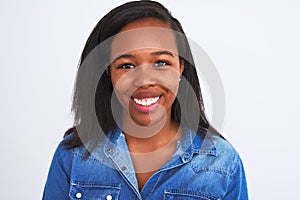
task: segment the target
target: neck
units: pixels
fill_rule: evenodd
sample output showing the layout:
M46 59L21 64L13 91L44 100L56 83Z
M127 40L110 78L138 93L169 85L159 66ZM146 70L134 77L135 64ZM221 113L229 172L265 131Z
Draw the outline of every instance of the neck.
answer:
M170 145L173 146L180 139L181 135L180 127L176 123L171 121L171 116L166 116L165 118L156 123L149 126L142 126L136 125L136 123L131 120L123 120L122 124L122 128L124 132L127 144L130 152L141 153L152 152Z

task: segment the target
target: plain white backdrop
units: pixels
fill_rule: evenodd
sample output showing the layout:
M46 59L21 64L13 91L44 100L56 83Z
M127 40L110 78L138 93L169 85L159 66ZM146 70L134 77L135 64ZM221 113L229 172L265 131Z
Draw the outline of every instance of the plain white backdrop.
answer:
M226 98L226 118L222 131L224 135L238 150L244 162L248 183L250 198L255 200L276 199L296 199L300 197L299 184L300 175L299 171L300 167L299 145L300 140L299 121L300 106L299 81L300 70L299 65L300 40L299 35L300 3L296 0L256 0L240 1L202 0L196 1L162 0L162 2L182 24L186 34L203 48L215 63L224 85ZM111 9L125 1L115 0L111 1L97 0L33 1L10 0L0 2L0 22L1 26L0 41L0 76L1 144L0 148L1 156L0 176L1 180L1 199L40 199L54 150L62 138L64 131L72 125L72 116L70 112L73 86L79 57L89 34L100 18ZM209 94L204 101L209 106Z

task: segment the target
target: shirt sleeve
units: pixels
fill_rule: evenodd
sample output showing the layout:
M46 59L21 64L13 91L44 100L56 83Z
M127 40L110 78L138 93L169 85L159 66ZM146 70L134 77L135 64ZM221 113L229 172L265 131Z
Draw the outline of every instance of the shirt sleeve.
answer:
M42 199L45 200L55 200L53 199L65 200L70 199L69 197L70 179L70 175L72 160L72 150L67 150L65 149L63 144L61 143L57 148L54 154L50 167L49 171L44 190Z
M244 168L241 160L240 157L238 157L236 166L234 171L232 175L232 179L228 187L227 193L224 198L224 200L248 200L248 193L246 179Z

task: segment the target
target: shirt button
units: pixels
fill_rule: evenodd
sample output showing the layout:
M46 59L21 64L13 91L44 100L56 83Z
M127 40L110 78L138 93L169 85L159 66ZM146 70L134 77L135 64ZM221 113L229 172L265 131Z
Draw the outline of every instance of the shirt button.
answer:
M82 197L82 194L78 192L77 194L76 192L76 198L79 199Z
M185 152L183 156L186 160L187 159L190 157L190 154L186 152L186 154Z
M110 194L106 196L106 200L112 200L112 194L111 196Z
M111 152L111 148L109 147L107 147L106 150L107 152Z
M122 171L126 171L127 168L124 166L122 167L121 168Z

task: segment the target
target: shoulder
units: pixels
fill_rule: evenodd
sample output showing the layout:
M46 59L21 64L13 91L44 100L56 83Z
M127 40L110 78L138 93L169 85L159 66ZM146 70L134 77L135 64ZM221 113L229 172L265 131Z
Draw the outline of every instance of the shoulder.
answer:
M199 155L195 156L192 163L195 168L199 168L203 169L215 171L230 176L235 173L235 171L242 163L241 159L237 151L232 144L218 135L210 135L205 137L201 136L196 137L203 142L198 146L199 150Z
M66 145L67 142L71 140L75 137L75 133L71 133L63 138L62 140L58 145L55 151L54 155L53 160L55 160L60 163L65 163L66 161L70 161L73 155L73 153L74 149L70 148Z
M64 138L61 140L56 149L53 158L53 162L57 162L56 163L65 167L68 168L71 166L72 160L75 153L76 152L81 151L79 152L84 152L84 148L83 145L82 145L75 147L70 146L70 142L72 142L76 137L77 139L78 135L76 132L72 132L65 135L64 134Z
M73 149L70 149L66 148L65 142L75 136L71 134L67 136L59 143L57 147L53 157L52 160L48 174L47 180L45 186L43 195L43 199L67 199L68 197L69 185L72 165Z
M217 156L226 158L231 160L240 158L238 151L234 148L234 147L228 140L224 139L219 136L214 136L212 139L213 142L215 146L217 152Z

